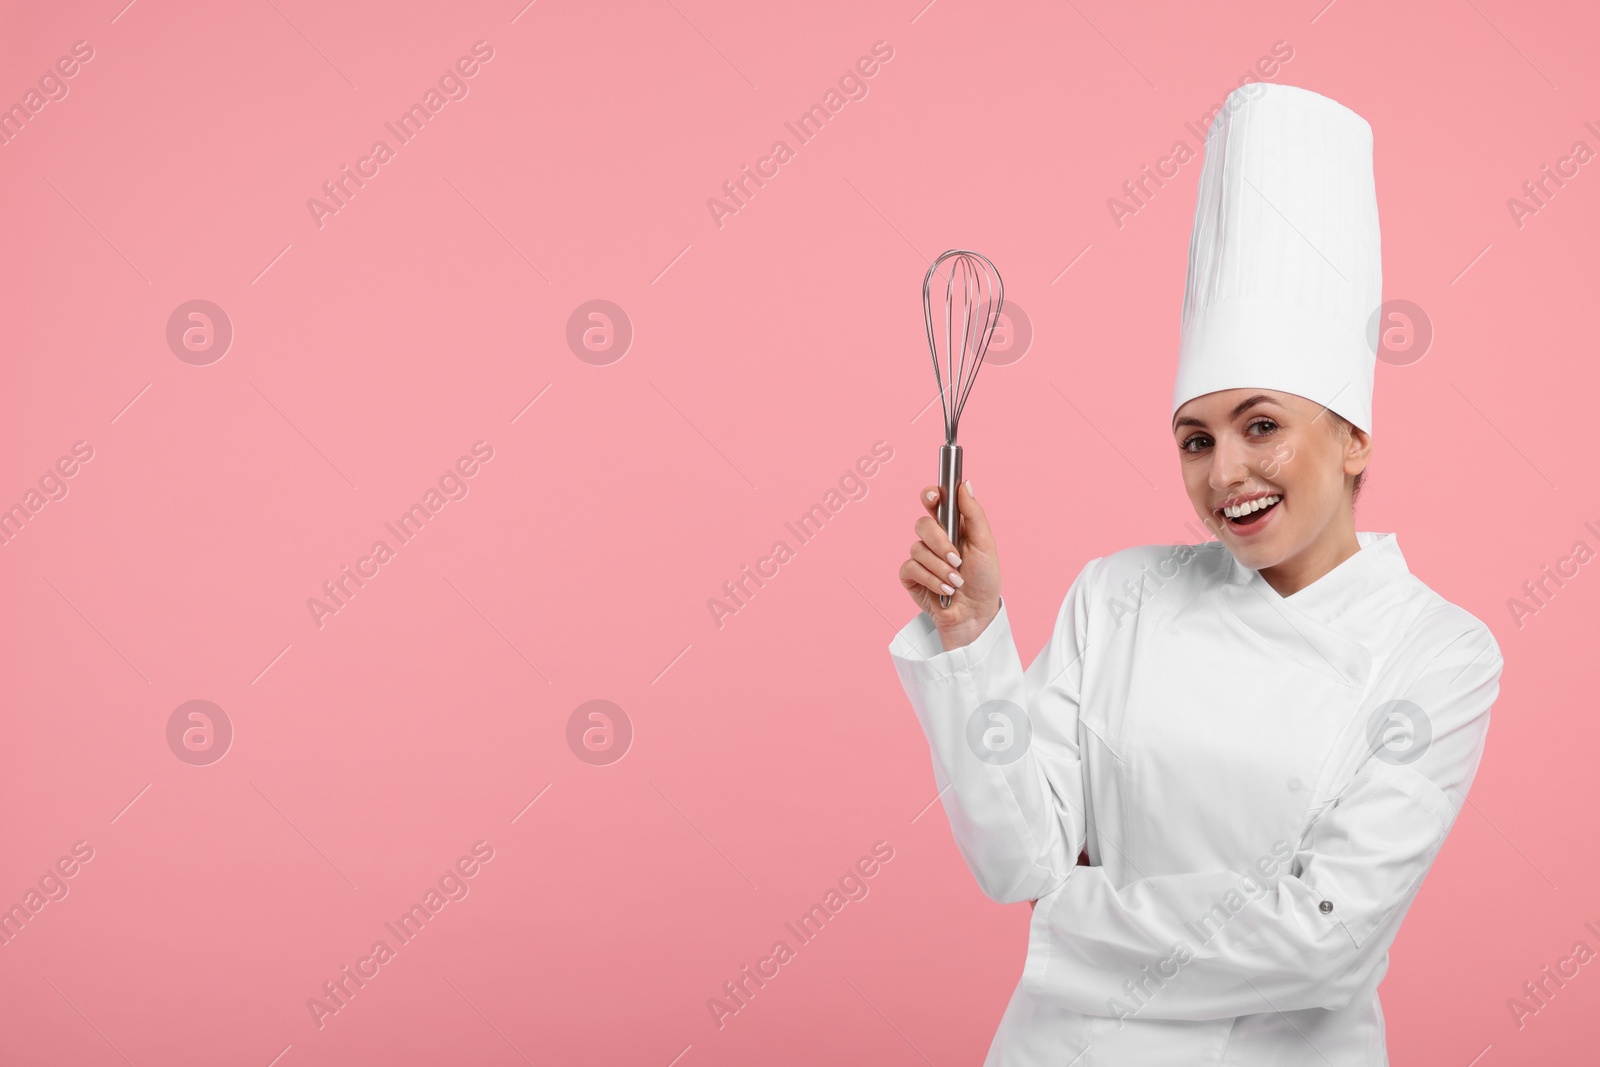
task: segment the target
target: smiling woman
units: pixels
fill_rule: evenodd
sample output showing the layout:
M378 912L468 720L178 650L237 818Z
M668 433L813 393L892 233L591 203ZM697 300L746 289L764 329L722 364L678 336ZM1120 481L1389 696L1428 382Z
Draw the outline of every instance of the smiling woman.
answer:
M898 632L888 651L931 750L934 778L961 855L983 892L998 903L1032 902L1027 961L989 1052L986 1066L1320 1063L1335 1067L1379 1067L1387 1063L1379 989L1398 928L1445 840L1477 772L1502 668L1501 652L1489 628L1412 575L1394 533L1356 532L1353 503L1372 451L1371 393L1376 352L1365 332L1382 295L1370 126L1339 103L1295 86L1267 85L1234 95L1209 132L1191 242L1170 428L1190 505L1218 540L1199 545L1142 545L1088 560L1064 596L1048 643L1024 671L1002 595L995 531L966 481L956 493L966 537L956 546L933 518L942 490L924 487L915 543L898 576L921 613ZM1004 760L980 757L968 740L968 723L996 704L1027 712ZM1400 706L1419 740L1397 756L1381 727ZM1237 873L1268 852L1280 860L1249 896L1237 892Z
M1204 394L1185 403L1173 419L1186 488L1196 512L1242 562L1259 572L1280 595L1289 596L1358 551L1353 515L1354 497L1371 452L1371 436L1322 404L1288 392L1235 389Z

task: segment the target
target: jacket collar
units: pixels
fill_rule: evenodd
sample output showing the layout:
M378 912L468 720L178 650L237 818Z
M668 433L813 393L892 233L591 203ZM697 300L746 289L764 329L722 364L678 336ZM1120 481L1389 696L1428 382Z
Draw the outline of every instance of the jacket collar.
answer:
M1231 585L1249 587L1271 604L1289 606L1326 625L1334 625L1339 618L1375 592L1410 574L1395 533L1357 532L1358 551L1309 585L1287 597L1281 597L1257 571L1242 565L1229 551L1226 581Z

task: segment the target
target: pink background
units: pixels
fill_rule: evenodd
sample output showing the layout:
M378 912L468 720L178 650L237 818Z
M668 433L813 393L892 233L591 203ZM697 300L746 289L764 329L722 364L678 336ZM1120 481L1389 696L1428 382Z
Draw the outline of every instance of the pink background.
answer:
M895 579L938 449L919 289L926 262L949 246L985 251L1036 330L1026 354L983 370L961 427L968 467L996 525L1020 647L1031 660L1082 563L1130 544L1185 541L1190 517L1166 424L1199 155L1119 229L1106 202L1190 132L1278 41L1293 51L1272 78L1332 95L1373 124L1388 298L1420 304L1436 333L1423 359L1378 368L1375 457L1357 528L1396 532L1416 574L1493 626L1507 663L1477 786L1395 945L1383 994L1395 1064L1567 1063L1592 1053L1600 964L1591 963L1519 1029L1505 1003L1600 924L1594 647L1600 563L1590 563L1520 627L1506 603L1600 524L1593 324L1600 175L1591 162L1519 228L1506 202L1600 123L1594 11L1578 3L1187 5L933 3L757 5L704 1L382 4L98 2L4 5L0 104L21 99L81 39L94 55L0 152L4 228L0 507L19 502L78 440L94 454L0 551L7 649L0 678L0 904L17 903L78 840L94 855L0 952L0 1062L22 1064L979 1063L1021 968L1029 910L987 902L962 864L935 798L927 750L885 648L914 609ZM894 850L868 887L720 1030L706 1005L879 840ZM494 858L320 1030L306 1005L479 840ZM454 499L320 629L306 605L479 440L494 451ZM222 707L235 733L224 759L202 767L179 760L165 733L175 708L197 698ZM620 305L635 329L631 348L607 366L580 360L565 340L573 310L595 298ZM568 717L594 698L615 702L635 732L623 760L594 767L567 746ZM192 366L167 346L168 318L194 298L220 305L235 333L221 360ZM784 130L880 40L894 53L810 144ZM494 53L408 145L384 130L480 40ZM784 530L880 440L894 453L808 545ZM381 136L396 154L320 229L305 205ZM783 537L795 556L719 629L706 602ZM706 202L782 137L795 155L719 229Z

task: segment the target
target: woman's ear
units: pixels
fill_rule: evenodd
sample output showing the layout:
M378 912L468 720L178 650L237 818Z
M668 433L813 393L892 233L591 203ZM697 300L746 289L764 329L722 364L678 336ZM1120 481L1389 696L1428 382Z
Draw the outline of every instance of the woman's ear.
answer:
M1354 475L1362 473L1370 461L1372 446L1372 441L1369 433L1346 421L1345 426L1348 430L1345 443L1344 470L1346 474Z

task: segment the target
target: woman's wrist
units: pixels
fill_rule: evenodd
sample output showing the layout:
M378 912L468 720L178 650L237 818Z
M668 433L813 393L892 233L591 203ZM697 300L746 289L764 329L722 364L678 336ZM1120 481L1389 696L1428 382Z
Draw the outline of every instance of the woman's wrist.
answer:
M947 628L941 627L938 630L944 652L971 644L987 629L999 612L999 605L997 601L992 610L981 616Z

